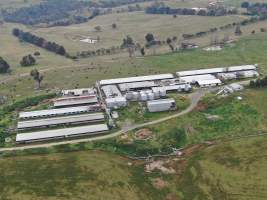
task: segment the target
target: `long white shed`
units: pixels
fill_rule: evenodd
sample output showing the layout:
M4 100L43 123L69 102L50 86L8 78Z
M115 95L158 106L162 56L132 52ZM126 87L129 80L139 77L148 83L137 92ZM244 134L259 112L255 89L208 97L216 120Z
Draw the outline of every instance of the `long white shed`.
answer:
M16 143L28 143L45 141L49 140L60 139L76 137L79 137L89 135L94 135L104 133L108 131L109 129L107 125L105 124L98 124L96 125L82 126L78 127L70 128L59 129L43 131L34 132L17 134L16 139Z
M19 114L19 118L21 119L25 119L42 118L58 116L68 115L79 114L83 113L100 111L101 110L101 106L100 104L96 104L96 105L83 106L75 107L62 108L54 109L41 110L25 112L20 112Z
M17 128L20 130L27 129L43 127L47 127L52 126L66 124L79 124L83 123L92 122L104 121L104 117L105 118L103 113L95 113L91 114L75 115L70 116L60 117L43 119L26 121L19 121L18 124Z
M170 74L159 74L157 75L139 76L134 77L122 78L112 79L102 80L98 83L102 86L103 85L119 84L126 83L136 82L147 81L161 80L168 79L173 79L174 77L174 75Z

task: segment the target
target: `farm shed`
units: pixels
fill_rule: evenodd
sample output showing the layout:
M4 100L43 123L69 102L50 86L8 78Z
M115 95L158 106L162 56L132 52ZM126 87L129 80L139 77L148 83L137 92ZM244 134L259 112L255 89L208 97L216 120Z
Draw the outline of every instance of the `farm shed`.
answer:
M158 112L172 110L176 109L176 104L174 99L170 98L171 99L164 99L149 101L147 101L147 107L149 112Z
M157 85L154 81L144 81L140 82L136 82L128 83L119 84L119 87L122 92L125 92L131 90L145 89L153 87Z
M243 65L241 66L236 66L226 67L225 70L227 72L233 72L244 71L251 70L255 70L257 69L256 65Z
M153 92L157 92L159 90L165 90L166 92L177 91L181 92L184 91L186 92L191 91L192 88L190 84L180 84L178 85L171 85L159 87L153 87L152 90Z
M16 143L28 143L44 141L58 139L77 137L89 135L94 135L104 133L108 131L109 130L106 124L100 124L96 125L93 125L85 126L70 128L59 129L43 131L34 132L17 134L16 139Z
M74 97L69 97L59 98L54 101L54 107L63 107L79 105L93 104L98 103L98 99L97 99L96 95L92 95L88 96L84 96Z
M222 84L221 80L217 79L213 79L211 80L201 80L197 81L197 84L201 87L207 87L214 86L218 86Z
M140 76L124 78L112 79L102 80L98 83L102 86L102 85L106 85L119 84L126 83L136 82L149 81L162 80L167 79L171 79L175 77L171 74L159 74L157 75Z
M96 93L95 89L93 88L80 88L80 89L64 90L61 91L62 95L67 96L79 96L88 95L92 95Z
M209 69L204 69L196 70L184 71L176 72L176 74L178 77L191 76L200 75L209 74L213 74L220 73L224 72L224 68L213 68Z
M240 78L249 78L258 77L259 75L259 73L257 71L253 70L249 70L247 71L241 71L236 73L237 77Z
M232 72L233 73L229 72L231 73L219 73L217 74L217 78L223 81L228 80L232 80L237 78L236 73Z
M125 97L116 97L114 98L108 98L104 101L106 101L106 104L107 108L112 108L114 109L127 106L127 101Z
M210 74L206 74L204 75L189 76L181 77L180 80L181 82L193 84L197 83L198 81L207 80L212 80L216 79L216 77Z
M59 125L68 124L80 124L89 122L93 122L104 121L104 114L102 113L92 113L94 114L90 114L76 115L68 116L52 118L42 119L26 121L22 121L18 122L18 126L17 126L19 130L25 129L38 128L43 127L47 127Z
M102 86L101 88L104 93L106 98L110 98L115 97L122 96L122 95L117 86L115 85L105 85L107 86Z
M99 111L102 109L100 105L98 104L94 105L84 106L76 107L72 107L55 109L41 110L36 111L24 112L19 113L19 118L22 119L41 118L51 117L55 116L70 115L83 113L90 112Z

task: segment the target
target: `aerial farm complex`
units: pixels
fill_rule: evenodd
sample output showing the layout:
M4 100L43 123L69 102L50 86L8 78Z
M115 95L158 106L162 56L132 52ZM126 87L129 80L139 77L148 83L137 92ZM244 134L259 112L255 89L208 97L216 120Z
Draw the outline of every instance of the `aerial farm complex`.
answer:
M17 128L19 132L16 138L16 143L21 144L51 140L65 139L77 137L97 135L107 133L116 126L116 120L118 117L116 110L129 106L129 102L140 102L148 112L158 112L174 110L180 107L176 103L175 99L168 97L168 93L188 93L195 89L204 88L216 87L233 80L258 77L257 65L244 65L242 66L237 66L176 72L176 74L161 74L145 76L141 76L103 80L97 81L95 87L61 91L60 97L53 100L53 105L51 109L25 112L20 113ZM230 92L241 89L237 84L230 86L225 86L225 90Z

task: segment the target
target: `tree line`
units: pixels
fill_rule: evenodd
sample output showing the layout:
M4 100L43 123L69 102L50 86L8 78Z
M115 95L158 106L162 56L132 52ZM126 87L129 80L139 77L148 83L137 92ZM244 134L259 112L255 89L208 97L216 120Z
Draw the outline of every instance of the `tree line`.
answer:
M262 16L267 16L267 3L251 3L246 1L246 2L241 3L241 7L247 9L248 14Z
M36 4L26 7L19 8L14 11L13 9L3 9L1 10L3 17L3 19L7 22L21 23L26 25L47 24L50 26L66 26L72 24L76 24L86 22L92 19L100 13L98 8L110 8L128 4L151 1L153 0L115 0L117 1L103 0L97 2L93 1L78 0L80 1L72 0L48 0L38 4ZM89 17L82 15L76 13L81 13L86 10L92 13ZM139 7L130 6L128 10L135 10Z
M59 55L66 56L68 56L67 55L66 51L64 47L54 42L52 42L48 41L41 37L39 37L29 32L25 32L17 28L14 28L12 33L13 33L14 36L18 38L22 41L24 41L35 45L39 47L43 48L47 50L55 53Z
M258 88L267 87L267 76L263 77L265 78L259 78L255 80L251 80L250 83L250 87L254 88Z
M237 14L237 9L227 9L224 7L208 8L202 9L204 8L199 9L187 8L172 8L161 3L156 3L146 8L145 12L148 14L158 14L177 15L190 15L209 16L221 16L229 14Z

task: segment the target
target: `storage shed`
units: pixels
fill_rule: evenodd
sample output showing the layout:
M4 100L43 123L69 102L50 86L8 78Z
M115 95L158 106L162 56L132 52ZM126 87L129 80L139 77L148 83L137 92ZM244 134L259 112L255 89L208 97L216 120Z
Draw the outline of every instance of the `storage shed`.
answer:
M106 104L107 108L115 109L127 106L127 101L125 97L117 97L113 98L108 98L104 101L106 101Z
M218 86L222 84L221 80L219 79L214 79L210 80L201 80L197 81L197 84L201 87L207 87Z
M158 112L171 110L175 110L176 108L176 104L174 99L172 98L168 99L162 99L150 101L147 101L147 107L149 112Z

